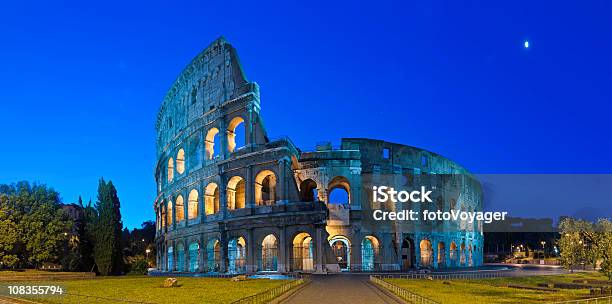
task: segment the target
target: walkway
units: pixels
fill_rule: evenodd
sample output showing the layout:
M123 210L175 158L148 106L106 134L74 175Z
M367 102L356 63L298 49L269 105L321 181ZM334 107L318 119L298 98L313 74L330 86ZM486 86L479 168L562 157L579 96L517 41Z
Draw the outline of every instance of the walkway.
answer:
M308 285L280 303L313 304L319 304L330 303L341 304L345 303L350 304L357 304L386 303L395 304L402 303L382 292L380 290L368 283L369 276L356 274L338 274L334 275L315 275L311 276L312 282Z

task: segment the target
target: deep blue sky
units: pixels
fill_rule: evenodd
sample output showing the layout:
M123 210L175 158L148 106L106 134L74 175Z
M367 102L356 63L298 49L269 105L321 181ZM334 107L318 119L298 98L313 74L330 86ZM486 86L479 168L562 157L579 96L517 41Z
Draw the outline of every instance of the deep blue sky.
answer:
M0 3L0 130L3 138L0 153L0 183L28 180L46 183L60 191L65 202L74 202L81 193L85 200L95 200L98 177L111 178L119 190L125 223L132 228L153 217L155 148L154 120L164 94L184 66L213 40L222 34L237 48L248 78L261 84L262 113L271 137L289 135L301 148L313 147L318 140L338 141L342 137L372 137L429 149L451 158L477 173L612 173L611 111L612 55L612 4L608 1L435 1L375 2L305 1L303 6L284 2L241 1L125 1L115 2L13 1ZM532 43L529 49L522 48L526 38Z

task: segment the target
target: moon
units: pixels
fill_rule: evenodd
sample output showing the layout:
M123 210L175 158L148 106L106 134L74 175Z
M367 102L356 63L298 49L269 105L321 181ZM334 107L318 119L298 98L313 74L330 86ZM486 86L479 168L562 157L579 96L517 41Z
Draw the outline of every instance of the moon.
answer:
M529 48L529 41L524 41L524 48Z

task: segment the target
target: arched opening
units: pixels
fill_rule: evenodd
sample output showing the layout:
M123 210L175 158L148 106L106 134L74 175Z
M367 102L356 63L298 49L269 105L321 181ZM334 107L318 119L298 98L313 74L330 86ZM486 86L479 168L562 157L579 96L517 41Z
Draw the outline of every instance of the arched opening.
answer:
M185 253L184 246L182 242L181 242L176 245L177 249L177 271L182 272L184 271L185 261Z
M167 208L168 220L168 225L171 226L172 226L173 222L173 203L170 199L168 202Z
M473 246L470 244L468 247L467 258L467 262L469 267L472 267L473 265Z
M379 253L379 244L378 239L372 236L366 236L362 241L361 247L362 259L362 271L373 271L378 268L377 258Z
M437 263L439 268L443 268L446 267L446 254L445 243L443 242L439 242L437 247L438 251L437 256Z
M311 202L319 200L318 199L317 185L315 181L311 179L306 179L300 183L300 197L301 201L307 202Z
M420 245L420 259L421 267L427 268L432 267L433 261L433 251L431 243L429 240L423 239L425 240L421 240Z
M240 237L231 239L228 244L229 273L242 273L246 272L246 242L243 237Z
M332 252L335 257L341 271L348 271L350 268L350 242L346 237L342 236L336 236L331 238L329 242L332 250Z
M450 246L449 255L449 256L451 267L456 267L457 265L457 256L458 258L457 246L455 242L453 241Z
M276 176L273 171L269 170L261 170L257 175L255 179L255 200L257 205L261 206L265 205L266 206L273 205L276 200Z
M270 234L263 239L262 244L262 250L261 271L277 271L278 267L278 243L277 239L274 235Z
M465 266L466 264L466 256L465 247L465 243L462 243L460 246L460 264L461 266Z
M166 226L167 221L166 212L166 208L167 204L163 204L161 208L161 229L164 229Z
M293 240L293 248L292 269L295 271L311 272L314 271L314 245L312 237L308 233L302 232L295 236Z
M172 246L169 246L167 250L167 271L174 271L174 251Z
M197 272L199 269L199 255L200 251L199 244L196 242L192 242L189 246L188 248L189 252L189 271L192 272Z
M185 215L184 208L184 201L182 196L180 195L176 198L175 205L176 219L177 223L182 221L185 219L184 216Z
M233 152L240 148L246 144L246 140L244 126L244 118L237 116L232 119L228 125L227 135L228 149L229 152ZM241 142L243 144L237 144Z
M209 272L219 272L221 263L221 250L220 243L218 239L212 239L208 241L207 248L207 266Z
M414 267L415 263L415 249L414 242L411 238L407 237L403 240L402 245L401 253L402 257L402 265L401 269L405 271L410 269Z
M188 199L188 217L190 220L198 217L199 210L198 209L198 191L194 189L192 189L189 194Z
M216 183L209 183L205 189L205 214L210 215L219 212L220 207L220 203L219 188Z
M206 160L210 160L217 156L218 154L218 136L219 130L216 128L211 128L207 133L205 140Z
M239 176L234 176L228 181L227 190L227 206L229 210L233 210L243 208L245 208L245 183L243 178Z
M176 163L176 169L179 174L183 174L185 170L185 153L183 149L180 149L177 154Z
M167 178L168 182L172 182L174 175L174 161L172 157L171 156L168 160L167 169Z
M341 176L336 176L338 177L333 178L328 187L329 190L328 201L329 204L335 204L350 205L350 184L346 178Z

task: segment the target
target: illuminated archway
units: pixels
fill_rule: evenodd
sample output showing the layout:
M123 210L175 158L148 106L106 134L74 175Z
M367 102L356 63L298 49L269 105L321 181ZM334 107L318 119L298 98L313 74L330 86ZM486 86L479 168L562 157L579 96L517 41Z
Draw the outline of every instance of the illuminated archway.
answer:
M278 243L277 239L273 234L269 234L264 238L262 242L261 263L261 271L278 271Z
M167 167L167 178L168 182L172 182L173 181L174 173L174 161L172 157L171 156L168 160Z
M179 174L183 174L185 170L185 153L183 149L180 149L177 154L176 163L176 170Z
M433 252L432 245L430 241L426 239L422 239L420 243L420 256L421 266L426 268L434 266L433 265Z
M437 258L437 263L439 268L447 267L446 266L446 251L445 244L444 242L440 242L438 243Z
M257 205L273 205L276 200L276 176L273 171L269 170L262 170L256 175L255 180L255 200Z
M292 270L297 271L310 272L314 271L314 243L312 237L307 232L302 232L295 236L292 243Z
M457 265L458 252L456 243L454 241L452 242L451 243L449 252L449 256L451 267L456 267Z
M173 202L170 200L169 199L167 206L168 221L168 225L171 226L173 223Z
M232 238L228 243L228 248L229 270L230 273L241 273L246 272L246 240L242 237Z
M190 220L198 217L199 210L198 209L198 197L199 195L197 190L193 189L192 189L188 197L188 217Z
M221 250L220 243L218 239L212 239L208 241L206 249L207 251L207 266L209 272L219 272L221 264Z
M372 236L366 236L362 241L361 247L362 259L362 271L374 271L377 267L377 258L379 251L379 243L378 239Z
M416 258L415 257L415 248L414 241L411 237L407 237L402 241L401 254L402 263L401 268L403 270L408 270L414 267Z
M218 153L218 143L217 145L218 140L218 136L219 130L216 128L211 128L207 133L205 141L206 159L209 160L213 159Z
M176 245L177 263L177 268L176 266L177 271L182 272L184 271L185 261L185 250L184 246L182 242L180 242Z
M237 146L236 140L237 136L242 137L245 141L246 139L244 136L245 132L244 131L244 118L237 116L232 119L228 125L227 132L228 152L234 152L238 148L242 146ZM240 128L241 126L240 130L236 130Z
M341 236L334 236L329 242L332 249L332 252L336 259L341 271L348 271L351 265L350 262L350 243L347 237Z
M175 203L175 211L176 215L175 215L177 223L182 221L185 219L184 206L184 201L182 196L180 195L176 198Z
M245 182L243 178L239 176L234 176L228 181L227 188L227 208L230 210L240 209L241 208L245 208Z
M199 257L200 251L199 244L196 242L192 242L189 246L188 251L189 249L189 271L192 272L197 272L199 269Z
M205 191L205 214L210 215L219 212L220 204L219 188L216 183L211 182L206 186Z

